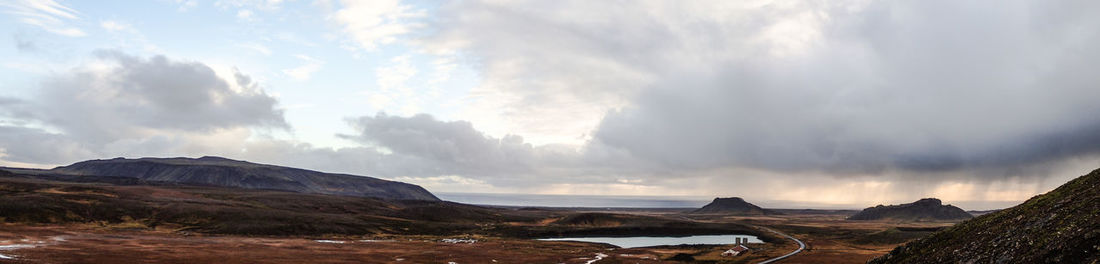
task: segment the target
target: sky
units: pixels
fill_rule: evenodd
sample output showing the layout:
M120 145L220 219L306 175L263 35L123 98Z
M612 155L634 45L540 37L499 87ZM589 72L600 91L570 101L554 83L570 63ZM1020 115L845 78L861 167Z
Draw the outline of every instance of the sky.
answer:
M434 192L660 196L730 196L832 207L900 203L933 196L972 210L1010 206L1100 167L1100 73L1100 15L1100 1L483 1L191 0L112 1L0 0L0 89L0 166L48 168L90 159L209 155L332 172L350 173L419 184Z

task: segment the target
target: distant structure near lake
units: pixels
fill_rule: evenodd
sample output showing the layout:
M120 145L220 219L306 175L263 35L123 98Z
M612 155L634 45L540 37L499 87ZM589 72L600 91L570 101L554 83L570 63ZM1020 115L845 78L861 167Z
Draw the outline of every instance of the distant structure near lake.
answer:
M748 238L735 238L735 245L734 247L723 252L720 256L728 257L737 256L744 252L751 250L743 244L748 242Z

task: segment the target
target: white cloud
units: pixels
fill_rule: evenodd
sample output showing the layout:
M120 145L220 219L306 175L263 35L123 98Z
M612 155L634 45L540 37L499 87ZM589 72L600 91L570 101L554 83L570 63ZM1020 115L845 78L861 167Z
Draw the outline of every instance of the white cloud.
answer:
M414 115L421 112L421 104L425 101L423 97L429 93L424 91L424 87L413 87L408 82L418 75L419 71L411 62L411 55L407 54L405 55L397 56L390 59L390 64L376 68L375 73L375 78L378 89L366 91L362 93L368 96L368 102L378 110L399 112L405 115Z
M323 61L304 55L295 55L295 57L301 60L304 64L298 67L290 69L286 69L281 72L292 78L300 81L304 81L310 79L314 73L318 71L324 63Z
M19 21L22 23L35 26L52 33L71 37L79 37L88 35L85 32L77 27L70 25L71 22L81 20L79 16L79 12L71 8L67 7L52 0L15 0L13 1L0 2L0 4L8 8L8 13L19 17Z
M385 109L393 103L393 99L383 94L376 93L368 94L368 98L367 100L369 104L377 109Z
M452 55L450 56L441 56L432 61L433 68L432 77L426 82L430 89L429 95L436 97L440 95L440 85L450 80L455 69L457 69L458 65L456 61L456 56Z
M273 10L280 9L283 3L288 1L280 0L219 0L214 2L214 6L223 9L235 8L248 7L256 9L265 10Z
M409 54L395 57L390 59L391 65L380 67L376 69L375 74L378 86L383 91L396 91L405 94L411 93L410 89L406 84L407 81L417 74L418 70L411 65Z
M131 51L138 50L144 51L150 53L163 53L163 50L151 42L136 28L131 24L123 21L115 20L104 20L99 23L100 28L101 28L109 33L116 43L114 49Z
M271 55L272 53L271 49L264 45L257 43L243 43L235 45L238 47L250 50L264 55L267 56Z
M197 6L198 2L194 0L174 0L177 5L177 11L181 12L185 12Z
M246 9L242 9L237 12L236 16L237 16L238 20L245 21L253 21L254 19L254 13L250 10Z
M395 42L398 38L423 26L417 20L427 15L425 11L415 9L411 6L402 4L400 0L376 0L358 1L347 0L341 1L342 7L331 14L330 19L339 24L345 34L350 35L360 48L370 51L382 45Z
M107 20L100 23L100 27L110 32L121 32L136 33L136 30L130 24L118 21L111 20Z

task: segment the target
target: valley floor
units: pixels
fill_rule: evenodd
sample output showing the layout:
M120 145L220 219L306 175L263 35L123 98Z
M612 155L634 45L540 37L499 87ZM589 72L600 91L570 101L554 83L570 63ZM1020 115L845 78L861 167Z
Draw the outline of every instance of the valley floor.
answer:
M340 236L314 237L268 237L204 234L81 225L46 225L2 224L0 228L0 263L530 263L682 263L673 259L678 254L690 255L697 261L704 263L753 263L787 253L798 247L791 242L752 245L755 251L739 257L724 257L719 254L729 246L676 246L624 249L602 244L571 242L554 242L525 239L478 236ZM950 225L950 223L909 223L846 221L840 215L807 215L771 217L697 217L696 222L739 222L771 227L794 236L807 243L807 250L778 263L863 263L887 252L899 244L921 234L892 231L899 226L919 229Z
M908 241L925 236L939 228L953 225L956 222L871 221L856 221L844 220L848 215L832 213L819 214L815 213L803 213L761 217L722 217L720 221L729 221L771 227L802 240L807 246L806 250L777 263L864 263L883 254Z
M677 253L723 250L719 247L694 248L624 249L601 244L478 237L448 237L414 236L295 238L230 236L188 235L165 232L130 230L108 230L70 226L29 226L8 224L0 227L0 263L591 263L679 263L660 260ZM764 258L787 249L783 246L770 254L758 253L752 259Z
M795 237L807 244L806 250L778 263L863 263L911 240L925 236L954 222L845 221L855 211L833 210L778 210L782 214L751 217L686 213L686 208L643 209L549 208L486 207L438 201L393 201L368 198L188 185L138 185L108 181L112 178L79 178L97 182L64 181L39 175L11 175L0 178L0 263L591 263L681 263L684 259L700 263L754 263L786 254L799 247L795 242L757 227L767 227ZM538 241L533 238L611 236L681 236L705 234L731 234L754 235L766 243L748 244L752 250L735 257L720 255L734 245L670 246L621 249L608 244Z

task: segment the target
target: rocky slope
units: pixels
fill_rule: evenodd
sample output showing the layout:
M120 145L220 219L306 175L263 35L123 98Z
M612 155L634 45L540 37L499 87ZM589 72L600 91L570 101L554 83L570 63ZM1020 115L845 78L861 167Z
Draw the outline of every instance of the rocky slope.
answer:
M1036 196L1017 206L971 219L921 239L896 248L888 254L871 261L871 263L1100 263L1100 169L1071 181L1048 193Z
M939 199L931 198L925 198L912 203L886 206L881 205L867 208L847 219L852 220L878 220L882 219L903 220L949 220L968 219L974 216L957 207L950 205L943 205Z
M693 214L723 214L746 215L755 215L778 214L770 210L767 210L753 204L747 202L739 197L731 197L729 198L716 198L710 203L697 210L692 211Z
M255 189L281 190L308 193L343 195L400 200L422 200L439 201L437 197L421 187L416 185L362 176L325 173L309 170L261 164L210 156L195 159L187 158L154 158L95 160L81 162L47 171L48 173L68 175L129 177L148 182L177 183Z

